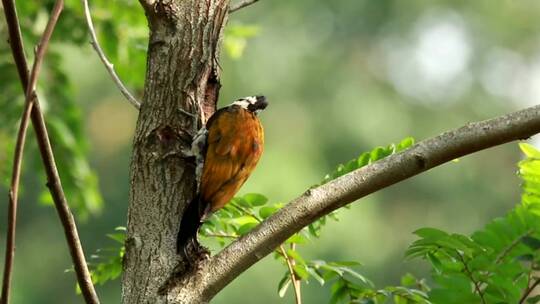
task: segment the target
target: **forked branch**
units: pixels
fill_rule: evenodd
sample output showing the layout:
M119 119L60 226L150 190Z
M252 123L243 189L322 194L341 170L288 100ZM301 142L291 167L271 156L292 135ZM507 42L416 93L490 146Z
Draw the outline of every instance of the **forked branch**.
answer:
M13 0L2 0L5 15L9 34L9 41L15 63L18 71L22 86L26 96L31 98L29 107L25 107L25 113L30 112L30 116L36 135L37 140L48 181L47 184L62 224L74 266L77 279L86 303L100 303L91 280L73 216L70 210L64 193L61 184L50 142L44 119L39 104L38 97L33 94L38 71L45 49L43 43L44 37L36 55L36 63L33 69L33 76L29 77L28 66L26 61L19 22ZM60 11L63 6L63 0L58 0L55 5L51 19ZM46 30L44 36L50 35L55 24L52 24L49 30ZM2 303L7 303L9 296L2 297ZM10 194L12 200L14 192L12 191ZM20 148L22 153L22 144ZM48 35L46 31L50 31ZM9 288L9 282L7 282Z
M24 110L21 119L16 142L9 195L8 212L8 225L6 241L5 264L4 269L1 299L3 303L9 303L10 295L12 273L15 251L16 223L19 186L23 154L30 115L34 104L35 94L35 89L40 69L51 37L63 7L63 1L57 1L53 9L50 17L36 50L35 58L30 75L30 81L26 89Z

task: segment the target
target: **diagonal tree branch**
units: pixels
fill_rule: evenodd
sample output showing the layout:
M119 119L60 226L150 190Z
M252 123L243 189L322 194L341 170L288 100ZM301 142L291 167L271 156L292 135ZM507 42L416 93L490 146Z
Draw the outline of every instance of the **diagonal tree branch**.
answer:
M469 124L458 129L446 132L436 137L420 142L409 149L354 171L321 186L308 190L301 196L291 202L252 231L231 244L203 265L205 275L199 287L207 301L245 270L271 252L289 237L320 217L372 193L457 158L488 148L512 141L528 138L540 131L540 105L488 120Z
M86 303L99 303L97 295L93 286L78 234L74 219L69 208L65 195L62 188L44 119L40 107L38 98L32 93L33 103L30 113L30 117L35 131L40 153L45 169L48 181L47 184L62 224L74 266L77 279ZM26 61L19 23L14 3L14 0L2 0L3 7L9 34L9 41L14 59L24 92L33 91L30 89L28 66ZM7 303L7 298L3 298L1 303ZM63 7L63 0L58 0L61 4Z
M112 63L108 60L105 54L99 44L97 38L93 24L89 7L87 0L81 0L81 5L82 3L88 29L90 34L91 44L98 56L105 66L106 69L111 77L113 81L117 86L120 91L124 96L136 109L140 109L140 103L129 91L123 83L117 74Z
M525 290L518 303L520 304L525 303L525 302L532 292L540 283L540 278L537 278L532 285L528 286L526 290Z
M33 107L35 96L35 89L40 69L52 34L63 8L63 1L57 1L52 11L51 15L38 45L34 62L30 76L30 82L27 88L25 96L25 104L17 137L13 163L12 176L9 194L8 217L8 228L6 242L5 264L2 288L2 303L9 303L13 263L15 252L16 221L20 176L22 164L22 159L30 115Z
M229 13L232 13L237 11L241 9L256 3L259 0L242 0L237 3L233 5L229 8Z

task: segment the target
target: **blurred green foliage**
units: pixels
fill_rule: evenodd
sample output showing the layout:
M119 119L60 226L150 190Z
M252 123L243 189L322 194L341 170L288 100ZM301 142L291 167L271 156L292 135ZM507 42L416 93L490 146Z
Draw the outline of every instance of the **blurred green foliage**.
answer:
M224 48L226 52L232 59L237 59L241 58L246 48L248 39L254 37L259 33L260 29L259 27L252 25L245 25L237 23L231 23L226 28L223 42Z
M491 0L430 2L421 0L295 1L262 1L230 16L224 44L221 103L225 104L238 97L260 93L267 95L272 105L262 116L267 138L264 157L241 193L264 193L274 201L287 201L318 182L321 174L357 152L410 135L424 138L454 127L537 103L538 94L540 17L540 2L533 0L497 2ZM404 292L399 286L428 293L425 282L402 274L414 272L416 277L427 277L430 269L415 259L402 262L402 253L413 240L409 232L427 225L466 236L507 211L518 194L518 179L512 174L519 155L511 145L452 163L368 197L339 215L339 222L326 223L316 246L301 246L296 250L305 261L363 261L362 274L372 280L374 286L391 286L388 290L371 288L378 292ZM87 254L107 245L102 236L126 221L130 143L137 113L120 96L89 45L79 0L67 0L37 90L43 103L68 200L79 218L88 218L79 228ZM37 208L35 201L47 199L35 145L30 137L24 169L17 244L13 303L75 303L81 299L72 294L73 275L61 275L61 270L69 267L69 257L53 209ZM135 93L141 95L144 76L147 27L143 11L136 1L96 1L89 1L100 41L121 77ZM0 17L0 186L0 198L7 195L14 139L23 102L22 93L6 40L6 26ZM283 277L283 272L270 257L255 265L216 297L214 303L243 303L255 297L271 303L290 300L290 290L281 301L274 285ZM29 61L54 1L16 1ZM316 283L303 285L305 303L327 303L333 291ZM117 283L101 285L98 290L105 304L118 302L119 288ZM333 277L338 294L355 295L352 284ZM264 217L275 211L271 205L260 206L257 216ZM99 253L106 261L118 259L118 248L113 255ZM347 172L346 162L335 174ZM5 218L5 208L0 208L0 218ZM5 221L0 220L0 231L4 231ZM99 216L88 217L103 208ZM0 233L0 247L5 243Z
M102 208L102 198L99 189L96 175L90 167L87 157L88 140L84 133L81 108L75 101L71 81L67 76L61 61L61 53L55 45L48 52L43 69L37 91L44 112L53 150L57 159L57 165L65 192L74 211L81 219L85 219L91 214L97 214ZM24 95L17 72L12 59L7 37L7 27L3 22L0 26L0 36L3 42L0 46L0 64L2 68L0 90L3 94L0 103L2 123L0 127L0 137L5 137L6 141L0 146L2 158L8 159L2 167L0 180L9 185L15 135L18 128L20 114L24 103ZM20 23L24 42L29 55L39 39L48 19L48 15L52 7L53 0L43 4L26 1L18 6L20 16L25 16ZM84 40L85 27L72 9L67 6L59 22L55 32L54 38L67 43L81 44ZM28 144L27 155L33 155L34 166L44 175L42 167L39 163L39 155L36 144ZM47 189L42 187L40 198L41 203L52 204L52 199ZM32 57L28 57L28 65L32 64Z

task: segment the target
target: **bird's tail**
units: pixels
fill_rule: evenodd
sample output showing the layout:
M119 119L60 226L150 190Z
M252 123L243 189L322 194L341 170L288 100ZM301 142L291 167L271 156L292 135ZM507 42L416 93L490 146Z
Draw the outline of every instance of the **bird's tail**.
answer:
M185 250L187 245L190 240L197 242L197 234L198 230L201 225L201 217L200 213L199 208L200 195L197 195L191 202L188 206L182 217L180 227L177 238L177 254Z

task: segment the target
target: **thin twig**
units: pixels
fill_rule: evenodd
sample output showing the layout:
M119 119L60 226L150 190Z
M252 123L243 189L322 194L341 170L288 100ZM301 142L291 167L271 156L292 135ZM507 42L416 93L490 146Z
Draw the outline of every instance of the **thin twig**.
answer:
M33 98L27 98L27 100L20 125L15 148L11 182L9 193L8 214L8 222L6 242L5 262L2 288L1 303L5 304L9 303L11 284L12 273L15 251L16 223L19 185L23 151L28 125L29 117L33 107Z
M276 249L276 253L280 254L285 260L287 265L293 287L295 295L296 304L302 304L301 295L301 282L297 277L294 271L294 267L295 263L294 259L289 256L286 252L283 244L279 246L279 249ZM241 236L235 234L215 233L204 233L204 236L209 237L219 237L236 239ZM235 207L241 210L250 216L258 220L260 220L254 214L249 212L243 208L235 205ZM294 250L294 244L291 244L291 249Z
M94 49L105 66L106 69L116 85L121 92L124 96L132 105L138 109L140 109L141 104L129 91L123 83L115 71L114 66L107 58L105 54L99 44L97 38L93 24L88 3L88 0L81 0L83 7L86 21L88 29L90 34L91 40L91 44Z
M285 249L281 243L276 251L276 252L281 254L285 260L290 274L291 280L295 294L295 298L296 304L302 304L301 295L301 282L297 277L294 271L294 267L295 263L294 259L287 254ZM250 211L234 203L230 203L231 205L250 217L254 218L257 222L261 223L262 219ZM291 249L294 250L294 244L291 244Z
M231 202L230 205L234 207L240 211L256 220L258 223L262 223L264 221L255 214L239 205Z
M504 251L500 253L500 255L496 258L495 263L496 264L500 263L515 247L521 243L523 239L531 234L532 234L533 230L532 229L527 231L514 240L513 241L508 247L506 247Z
M462 264L463 264L466 274L470 279L473 283L474 287L480 298L482 303L486 304L486 300L484 299L484 295L480 287L480 283L476 280L474 278L472 273L468 267L468 266L464 258L460 252L456 250L456 252L458 255Z
M33 100L30 115L35 132L41 156L47 176L47 184L62 224L74 266L77 279L86 303L97 304L99 301L91 280L73 216L70 211L61 184L44 119L42 114L37 96L33 95ZM9 33L9 41L13 56L19 75L24 92L28 92L31 87L29 80L28 66L27 66L19 23L14 3L14 0L2 0L5 15ZM2 299L2 303L7 303L8 297ZM56 4L60 3L63 7L63 0L58 0Z
M22 161L24 148L29 121L35 98L35 89L38 77L47 48L51 37L63 7L63 1L57 1L52 11L48 22L38 45L33 66L30 75L30 80L26 90L24 111L22 115L16 142L9 195L8 214L8 226L6 242L5 264L3 277L2 292L2 303L9 303L13 265L15 252L16 225L18 198Z
M525 303L525 302L530 294L540 283L540 278L537 278L532 285L527 288L520 299L518 303L520 304Z
M279 249L286 262L289 272L291 280L295 294L295 300L296 304L300 304L302 303L301 298L300 283L296 276L295 272L294 271L294 260L291 259L286 252L285 248L281 245L280 244Z
M243 8L251 5L259 1L257 0L243 0L241 1L240 1L234 5L232 5L229 9L229 13L232 13L237 11Z
M18 189L20 178L21 167L22 161L22 157L28 124L28 120L33 107L33 103L31 99L29 99L22 116L16 143L11 183L9 192L7 234L6 241L5 264L4 268L2 289L1 302L3 304L9 303L10 295L12 272L15 253L16 221L17 215Z
M300 304L302 303L301 292L301 279L295 274L293 277L293 286L295 289L296 300L296 304ZM296 262L292 257L290 262L293 268L295 267ZM290 246L292 251L294 251L296 247L296 245L295 243L291 243Z

